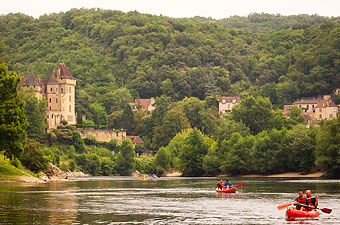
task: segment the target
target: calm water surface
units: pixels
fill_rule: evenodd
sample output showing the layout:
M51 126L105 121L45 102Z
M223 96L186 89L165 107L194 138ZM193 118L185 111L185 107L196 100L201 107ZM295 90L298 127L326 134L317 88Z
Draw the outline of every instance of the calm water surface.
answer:
M220 194L215 192L215 184L218 178L162 178L156 181L149 181L139 180L129 177L96 177L88 179L73 179L67 182L53 182L46 184L0 184L0 224L340 224L340 180L263 178L231 178L234 184L240 183L244 185L234 194ZM295 196L298 189L310 189L319 195L319 206L334 209L330 215L322 213L319 218L311 220L285 221L285 210L277 211L276 206L287 203L291 203Z

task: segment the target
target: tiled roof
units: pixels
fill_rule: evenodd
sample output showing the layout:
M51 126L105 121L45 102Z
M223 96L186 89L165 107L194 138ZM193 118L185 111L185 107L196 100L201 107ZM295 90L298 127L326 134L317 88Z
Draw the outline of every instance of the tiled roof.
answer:
M227 104L228 103L233 103L233 101L234 99L236 103L239 103L240 102L240 98L239 96L231 97L227 97L221 96L219 102L220 103L222 103L222 100L225 100Z
M131 106L141 106L145 109L149 109L148 108L152 103L152 99L135 99L135 102L134 103L130 103Z
M55 75L53 74L52 74L47 83L48 84L59 84L57 80L56 79Z
M72 75L67 68L64 63L60 63L58 66L58 68L53 72L56 77L60 76L60 78L75 79Z
M39 86L39 84L37 80L32 71L31 71L29 76L27 78L24 84L24 86Z
M143 140L138 136L125 136L131 140L133 144L144 144Z
M337 105L332 101L321 100L317 106L314 108L320 108L333 107L337 107Z

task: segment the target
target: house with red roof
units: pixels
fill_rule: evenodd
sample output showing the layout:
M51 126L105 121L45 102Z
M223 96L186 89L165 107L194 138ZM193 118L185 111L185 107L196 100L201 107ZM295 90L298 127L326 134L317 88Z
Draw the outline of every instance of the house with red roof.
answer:
M140 109L147 110L145 111L151 112L157 108L154 106L155 100L153 97L149 99L134 99L136 100L132 103L129 104L132 106L133 111Z
M219 110L220 114L224 114L228 112L231 112L233 107L234 106L240 103L240 97L238 96L232 97L228 97L220 96L219 103Z
M314 120L318 120L317 121L325 119L332 119L336 118L338 111L338 106L331 100L321 100L317 106L315 107L316 109L314 116Z

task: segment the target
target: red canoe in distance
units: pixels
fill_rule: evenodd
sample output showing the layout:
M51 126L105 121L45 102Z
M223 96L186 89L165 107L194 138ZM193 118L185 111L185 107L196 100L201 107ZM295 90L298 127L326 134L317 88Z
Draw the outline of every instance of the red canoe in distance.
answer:
M216 189L216 192L221 193L235 193L236 192L236 188L234 187L232 187L232 188L220 190L218 189Z
M320 214L320 212L315 210L311 211L306 211L294 210L288 209L286 212L286 219L288 220L292 220L298 218L309 218L318 217Z

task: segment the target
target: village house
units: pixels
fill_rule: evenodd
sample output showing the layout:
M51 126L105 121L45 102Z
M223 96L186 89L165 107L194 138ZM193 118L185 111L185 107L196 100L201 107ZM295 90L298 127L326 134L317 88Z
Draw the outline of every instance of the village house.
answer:
M149 99L135 99L135 102L129 104L132 106L132 110L135 111L139 109L141 109L145 110L149 112L151 112L157 108L154 106L155 100L153 97Z
M72 125L76 124L75 103L75 93L76 79L74 78L66 67L64 63L60 63L57 68L53 71L49 79L44 79L36 78L32 71L29 76L21 76L21 81L18 87L27 90L33 88L35 96L40 100L45 97L47 101L47 109L46 113L48 129L56 129L61 123L61 121L67 121L68 124Z
M283 113L286 117L287 116L293 106L297 106L301 108L302 110L302 114L305 118L305 119L308 125L312 122L316 122L325 119L332 119L336 117L336 116L339 112L338 106L332 101L331 95L325 95L322 97L315 98L309 99L301 99L297 101L292 105L284 105L284 109Z
M234 106L240 103L240 98L239 96L233 97L228 97L220 96L219 103L219 110L220 114L224 114L228 112L232 112L233 105Z

